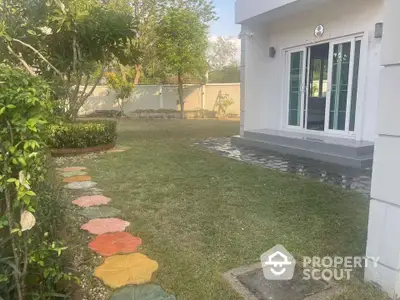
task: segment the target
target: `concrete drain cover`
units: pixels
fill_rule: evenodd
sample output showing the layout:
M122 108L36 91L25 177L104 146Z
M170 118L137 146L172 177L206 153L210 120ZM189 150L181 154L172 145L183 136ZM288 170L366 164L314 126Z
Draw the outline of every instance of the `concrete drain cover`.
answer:
M335 285L326 282L321 280L303 280L303 270L297 266L293 279L289 281L273 281L265 279L260 262L254 265L238 268L224 274L224 278L231 284L233 288L243 296L245 300L322 300L335 295L338 290Z

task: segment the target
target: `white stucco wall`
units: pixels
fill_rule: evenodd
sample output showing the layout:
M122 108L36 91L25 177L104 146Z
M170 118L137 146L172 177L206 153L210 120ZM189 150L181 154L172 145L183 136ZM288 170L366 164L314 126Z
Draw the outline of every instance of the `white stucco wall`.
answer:
M259 129L281 129L287 117L287 96L284 92L284 83L287 79L284 75L286 49L306 44L311 45L317 41L328 40L350 35L364 33L362 44L360 68L359 93L356 125L359 130L357 139L373 141L376 127L376 113L379 87L380 51L381 40L374 38L375 24L382 21L383 15L383 0L335 0L316 5L313 10L296 14L290 17L267 23L259 23L243 24L242 32L251 34L242 36L246 41L245 63L246 69L244 116L244 130ZM322 39L317 40L314 35L314 30L318 24L323 24L325 28L325 33ZM269 58L268 47L276 47L276 58Z

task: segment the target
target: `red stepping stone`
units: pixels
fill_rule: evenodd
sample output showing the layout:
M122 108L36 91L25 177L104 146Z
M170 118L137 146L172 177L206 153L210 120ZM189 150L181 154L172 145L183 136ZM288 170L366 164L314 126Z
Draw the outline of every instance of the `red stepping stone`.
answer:
M116 254L126 254L136 252L138 247L142 244L142 240L139 238L134 236L129 233L125 232L119 232L115 233L111 233L103 234L98 236L92 241L88 245L90 249L101 255L105 257L112 256Z
M75 176L64 178L63 181L65 183L80 182L91 181L92 177L87 175L81 175L79 176Z
M88 169L85 167L78 166L74 167L67 167L62 169L63 172L73 172L82 171Z
M78 198L73 201L72 202L72 203L81 207L88 207L104 205L108 204L111 200L111 198L106 197L102 195L94 195L90 196L83 196Z
M83 225L82 225L81 229L86 230L91 233L96 235L100 235L106 233L123 232L130 224L129 222L116 218L106 218L102 219L94 219Z

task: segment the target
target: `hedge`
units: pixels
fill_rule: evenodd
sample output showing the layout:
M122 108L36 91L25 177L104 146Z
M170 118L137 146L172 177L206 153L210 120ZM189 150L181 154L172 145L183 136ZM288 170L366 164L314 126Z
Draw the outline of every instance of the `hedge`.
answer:
M80 121L73 123L66 123L49 126L48 141L49 147L55 149L67 149L85 148L111 144L115 143L117 136L116 129L117 125L116 121L110 120L91 120L89 121Z

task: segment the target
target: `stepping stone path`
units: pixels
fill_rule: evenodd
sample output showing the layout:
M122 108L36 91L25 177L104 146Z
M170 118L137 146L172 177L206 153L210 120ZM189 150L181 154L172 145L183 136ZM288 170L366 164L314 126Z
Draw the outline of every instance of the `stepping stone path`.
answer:
M117 232L119 233L104 234L97 236L94 240L89 243L89 248L102 256L106 257L118 254L132 253L137 251L137 248L142 244L142 240L139 238L134 236L129 233L125 232Z
M79 211L78 213L83 216L89 219L104 218L111 218L120 216L122 213L121 211L112 207L106 206L99 206L95 207L91 207L85 208Z
M75 172L87 170L87 168L86 167L82 167L78 166L79 167L69 167L62 169L62 172Z
M64 172L62 173L63 177L66 177L64 178L69 177L78 176L87 175L87 173L83 171L73 171L71 172Z
M106 197L102 195L94 195L90 196L83 196L71 202L81 207L90 207L95 206L104 205L108 204L111 200L111 198Z
M103 234L106 233L123 232L130 224L129 222L116 218L105 218L99 219L101 218L97 219L93 219L91 220L87 223L81 226L81 229L86 230L90 233L97 235Z
M78 176L67 177L62 180L64 181L62 182L66 183L83 182L87 182L91 180L92 179L91 176L85 175L80 175Z
M65 186L67 189L78 190L82 190L80 189L86 190L90 189L96 186L97 184L97 183L89 181L86 181L82 182L74 182L70 183Z
M159 286L152 284L145 284L147 285L135 286L130 286L122 288L114 292L110 299L111 300L134 300L138 299L143 300L176 300L175 296L168 294Z
M153 274L158 268L158 263L155 261L148 258L147 256L140 253L132 253L134 254L122 255L117 255L106 258L103 264L96 268L95 272L95 276L102 280L106 285L112 288L119 288L128 285L138 285L148 283L150 282Z
M61 169L64 183L66 183L65 188L73 190L80 190L83 195L71 202L82 208L78 213L90 219L87 223L81 226L81 229L86 230L92 234L97 235L88 245L89 248L98 254L106 258L103 264L96 268L94 275L103 281L105 285L117 290L114 291L110 299L113 300L176 300L175 296L167 293L158 285L148 284L151 280L154 272L158 269L158 263L155 261L140 253L136 253L138 248L142 244L142 240L125 231L125 230L131 223L114 217L121 215L121 210L106 206L111 202L111 198L106 197L101 194L102 191L96 187L97 183L91 181L91 177L87 175L85 167L75 166ZM107 152L115 153L124 152L130 148L115 148Z

